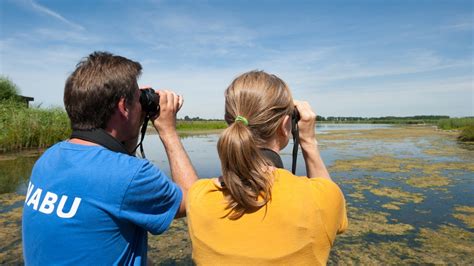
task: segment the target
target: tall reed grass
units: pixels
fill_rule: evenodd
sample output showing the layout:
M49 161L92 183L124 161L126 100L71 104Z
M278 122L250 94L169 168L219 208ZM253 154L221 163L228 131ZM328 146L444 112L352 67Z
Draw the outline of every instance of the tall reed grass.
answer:
M46 148L57 142L67 138L71 135L70 123L66 112L60 108L51 108L47 109L41 108L26 108L25 104L12 101L0 101L0 152L14 151L33 148ZM177 130L182 131L191 131L223 129L227 127L226 121L181 121L177 121Z
M27 108L24 104L11 101L0 101L0 152L14 151L19 150L33 148L46 148L59 141L68 138L71 132L69 122L66 112L59 108L51 108L47 109L39 108Z
M474 126L474 117L465 117L463 118L458 118L440 119L438 122L438 128L447 130L454 129L462 129L468 126Z
M466 141L473 142L474 140L474 125L470 125L466 127L461 131L461 132L458 138L459 141L461 141L468 142Z
M458 136L458 140L461 141L467 142L468 141L474 141L474 117L466 117L462 118L456 118L442 119L438 121L438 128L447 130L454 129L461 129L460 135Z
M208 130L223 129L227 128L227 123L223 120L200 121L186 121L180 120L178 121L177 122L177 130L182 131Z

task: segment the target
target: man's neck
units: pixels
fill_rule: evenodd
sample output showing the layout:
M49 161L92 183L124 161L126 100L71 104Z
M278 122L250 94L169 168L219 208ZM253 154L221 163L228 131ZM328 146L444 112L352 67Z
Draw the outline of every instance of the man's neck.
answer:
M89 146L99 146L98 144L88 141L79 139L77 138L72 138L68 140L68 142L76 144L84 145Z
M91 146L100 146L99 144L89 141L76 138L72 138L68 140L70 141L69 142L76 144ZM107 129L104 129L108 134L117 139L117 131L109 128L105 128Z
M70 142L82 145L95 146L99 145L113 151L131 155L133 150L129 148L131 147L125 145L125 143L121 142L115 137L110 134L110 133L103 129L94 129L90 130L73 130L71 135Z

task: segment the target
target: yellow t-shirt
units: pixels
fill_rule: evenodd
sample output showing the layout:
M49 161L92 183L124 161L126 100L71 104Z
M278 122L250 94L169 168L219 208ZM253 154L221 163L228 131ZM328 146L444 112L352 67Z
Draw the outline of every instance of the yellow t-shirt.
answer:
M326 264L331 247L337 233L342 233L348 226L344 196L336 184L328 179L299 177L284 169L275 169L274 174L275 179L272 188L272 199L267 205L252 213L247 213L237 220L231 220L225 216L228 212L222 188L218 186L210 179L200 180L193 185L189 192L187 200L187 209L188 225L193 248L193 260L198 264L213 265L217 264L224 265L249 265L281 264L290 265L311 265Z

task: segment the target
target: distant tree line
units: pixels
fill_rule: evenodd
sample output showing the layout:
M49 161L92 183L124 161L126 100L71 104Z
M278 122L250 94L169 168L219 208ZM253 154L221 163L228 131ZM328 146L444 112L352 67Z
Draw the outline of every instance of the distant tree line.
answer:
M436 115L426 115L406 116L402 117L394 116L372 117L354 117L336 116L332 116L324 117L318 115L316 118L317 121L325 122L344 123L388 123L392 124L396 123L407 124L416 124L431 123L435 123L441 119L448 119L450 116Z
M189 117L187 114L185 117L181 119L179 117L178 120L183 121L220 121L222 120L223 122L223 119L210 119L200 118L199 116L195 117Z
M320 122L337 123L372 123L407 124L437 123L440 119L449 119L449 116L437 115L421 115L400 117L396 116L370 117L358 117L336 116L330 116L326 117L318 115L315 120ZM187 115L182 119L177 120L184 121L218 121L224 119L207 119L198 117L191 117Z

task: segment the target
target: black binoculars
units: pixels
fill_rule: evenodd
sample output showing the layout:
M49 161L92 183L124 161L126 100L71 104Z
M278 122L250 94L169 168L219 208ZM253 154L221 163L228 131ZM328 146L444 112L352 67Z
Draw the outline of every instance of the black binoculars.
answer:
M159 115L160 111L160 106L159 104L160 98L159 94L156 93L154 89L150 88L145 88L147 89L141 89L140 98L139 100L142 108L143 112L145 112L147 117L151 118L157 115Z

